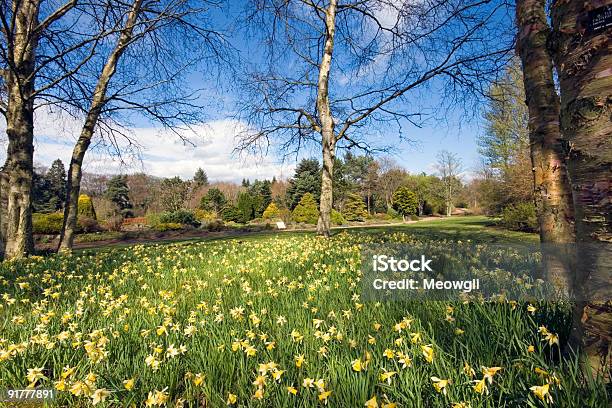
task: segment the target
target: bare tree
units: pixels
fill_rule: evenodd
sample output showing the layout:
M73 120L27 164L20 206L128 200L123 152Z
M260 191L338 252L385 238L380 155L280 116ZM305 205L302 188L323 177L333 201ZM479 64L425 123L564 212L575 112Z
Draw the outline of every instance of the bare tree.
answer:
M402 168L392 159L387 157L384 157L379 160L380 174L378 178L378 184L380 195L384 197L387 210L391 209L392 203L392 195L405 181L408 173Z
M453 209L455 196L457 192L457 185L459 181L459 176L462 170L462 164L460 158L454 153L449 152L445 150L443 150L438 153L437 158L436 168L442 182L443 188L443 194L446 210L446 215L451 217Z
M213 29L204 18L210 7L215 7L220 4L214 0L199 2L197 6L187 0L170 0L155 2L134 0L130 3L113 5L113 25L121 28L114 37L116 42L113 48L101 52L106 57L93 60L90 64L95 73L101 67L92 91L85 92L84 100L75 107L88 106L84 112L85 118L80 136L74 147L68 174L67 193L59 250L64 251L71 250L77 225L77 206L84 158L96 131L113 142L116 137L129 137L117 124L117 115L123 111L135 111L174 131L177 136L184 138L184 134L177 131L177 127L187 127L201 119L201 106L195 101L196 93L183 81L185 73L200 65L199 61L213 60L224 61L228 59L222 35ZM135 66L143 66L148 71L143 76Z
M6 120L8 141L7 156L4 171L8 180L8 188L3 188L1 194L6 195L6 208L0 208L0 225L3 229L5 257L10 258L22 257L33 251L31 211L31 190L33 170L33 120L35 107L54 103L60 95L74 95L75 88L63 85L94 55L94 50L107 33L96 31L94 21L98 18L106 18L108 9L105 5L88 2L82 5L75 0L69 0L58 7L53 2L42 0L23 1L17 0L1 0L0 5L0 23L3 39L0 45L0 111ZM81 19L82 23L78 30L74 28L74 22ZM98 6L102 12L91 14Z
M588 375L601 374L609 381L612 355L612 304L610 300L610 272L612 268L611 194L612 178L612 120L612 44L609 27L593 25L587 16L602 16L610 11L610 2L568 0L564 2L553 2L551 12L553 32L551 38L552 52L559 79L561 105L560 110L561 132L569 144L568 171L571 182L575 215L577 248L580 261L575 287L582 290L575 315L576 327L580 331L573 336L579 339L587 358L584 367Z
M552 58L546 47L550 31L545 10L546 0L518 0L516 8L516 15L518 30L517 52L520 56L522 63L526 100L529 111L529 142L534 186L536 211L540 233L540 242L545 243L566 244L574 241L573 209L569 180L567 176L565 144L562 139L559 122L560 104L554 83ZM559 291L569 294L573 283L572 271L566 257L557 257L558 251L546 251L543 259L548 278Z
M240 107L239 117L247 122L251 131L243 134L240 149L250 148L269 149L271 136L282 140L276 145L285 152L298 151L304 144L315 142L321 146L323 163L320 214L317 230L319 234L329 235L334 160L337 147L354 147L370 150L376 149L368 141L370 136L392 127L401 133L404 125L418 125L433 112L417 102L415 95L429 87L442 86L448 96L447 101L456 101L452 96L457 88L482 96L490 77L495 75L510 54L512 39L505 35L505 3L458 0L428 0L416 3L387 0L251 0L248 22L260 28L269 52L267 69L250 72L244 87L245 98ZM437 77L447 81L434 81Z

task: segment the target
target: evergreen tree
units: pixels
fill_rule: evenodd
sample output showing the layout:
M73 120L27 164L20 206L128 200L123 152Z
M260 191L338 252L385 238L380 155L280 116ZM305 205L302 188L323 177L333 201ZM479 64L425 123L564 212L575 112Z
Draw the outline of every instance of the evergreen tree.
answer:
M418 205L418 199L415 193L411 191L408 187L403 186L397 189L393 195L393 208L401 214L404 219L408 215L413 215L417 213Z
M255 218L261 217L263 213L268 206L272 201L272 196L271 187L272 183L268 180L258 181L260 180L255 180L248 190L254 200Z
M320 198L321 184L321 169L318 160L314 159L303 159L296 168L294 177L289 182L289 187L287 191L288 202L291 209L294 209L298 204L305 193L311 193L315 202L319 202Z
M237 202L237 208L241 218L239 222L243 223L247 223L255 218L255 205L256 203L252 195L248 191L244 191L239 194Z
M219 214L226 205L227 201L225 196L222 191L217 188L210 188L207 192L201 199L200 208L209 211L213 211Z
M202 168L198 168L194 176L193 181L196 187L199 187L208 186L209 183L208 178L206 173Z
M33 175L32 186L32 201L33 211L39 213L47 213L55 211L54 205L50 205L51 195L51 189L48 181L44 174L40 174L35 168Z
M302 222L312 224L316 224L319 216L319 213L316 201L315 200L313 194L308 192L303 195L298 204L293 210L292 217L295 222Z
M120 215L124 218L128 218L132 216L132 209L133 207L129 197L129 189L127 183L127 176L123 175L117 175L110 179L107 184L107 189L105 193L105 197L115 204L118 208Z
M48 171L46 172L45 177L48 181L51 195L50 205L54 207L54 210L58 210L64 207L66 191L66 171L64 165L60 159L56 159L52 164Z
M368 215L365 204L361 196L357 194L353 193L347 196L347 200L345 204L343 214L346 220L351 221L364 221Z
M275 219L280 217L280 211L279 209L274 202L271 202L263 213L261 218L268 220Z

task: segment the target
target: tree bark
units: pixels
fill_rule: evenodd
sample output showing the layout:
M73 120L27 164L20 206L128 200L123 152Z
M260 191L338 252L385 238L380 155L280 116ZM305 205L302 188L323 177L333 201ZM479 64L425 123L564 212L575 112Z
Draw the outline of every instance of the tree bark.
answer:
M8 57L12 66L6 69L4 76L7 93L7 105L6 116L8 143L6 164L4 170L8 179L8 184L6 213L0 218L4 218L6 225L4 256L8 259L25 257L34 251L32 232L31 192L33 173L33 107L35 56L39 35L38 30L39 1L29 1L27 2L13 2L13 9L15 24L12 41L8 50Z
M331 213L333 202L333 168L335 159L336 137L334 130L334 122L331 110L329 96L329 78L331 67L334 44L335 28L335 22L337 7L337 0L331 0L325 14L326 34L324 50L319 70L317 97L317 110L321 125L323 166L322 167L322 180L320 202L320 213L317 225L317 234L325 236L329 236L331 232Z
M0 171L0 261L4 258L5 246L6 242L7 222L6 218L7 214L8 200L8 190L9 192L8 176L3 167Z
M583 368L589 374L603 374L609 381L612 337L612 306L610 299L610 272L612 268L612 234L610 227L612 220L612 205L610 190L612 183L612 47L610 28L592 33L588 27L588 11L610 2L567 0L553 2L551 10L553 29L551 46L559 78L561 101L561 130L570 147L568 170L572 188L576 227L576 237L580 267L576 286L583 289L582 298L584 302L579 309L581 344L585 353Z
M142 0L135 0L116 45L105 64L98 80L88 112L79 138L74 147L68 173L66 189L66 203L64 211L64 218L58 251L67 252L72 250L78 219L78 198L80 194L80 185L82 177L82 166L85 155L93 137L96 125L106 102L106 95L109 83L116 71L118 62L133 37L133 29L142 4Z
M562 244L553 248L543 247L543 260L547 278L562 295L569 296L573 285L573 277L571 265L568 261L571 257L568 244L574 241L573 210L565 159L566 154L561 134L559 120L560 104L554 83L552 58L547 48L550 31L545 10L546 0L518 0L516 6L516 16L518 31L517 52L521 59L527 107L529 112L529 138L534 187L535 206L540 232L540 242L544 244Z

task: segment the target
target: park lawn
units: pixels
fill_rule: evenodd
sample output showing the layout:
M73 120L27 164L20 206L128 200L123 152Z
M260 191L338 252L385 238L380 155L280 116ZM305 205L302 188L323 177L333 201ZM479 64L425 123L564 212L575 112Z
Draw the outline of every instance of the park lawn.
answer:
M360 246L369 243L403 243L415 246L433 243L443 250L453 244L477 268L505 265L498 252L487 251L488 239L497 242L532 241L531 234L517 235L485 227L486 219L469 217L389 227L339 231L329 240L306 233L261 234L230 239L110 248L1 264L0 269L0 325L0 389L31 387L56 389L55 406L204 406L293 407L338 406L464 407L537 406L596 407L609 406L604 385L581 378L575 358L562 358L556 339L565 340L569 325L568 306L534 302L530 305L499 299L494 302L368 302L361 298ZM472 247L457 245L458 240L478 242L478 256L470 253Z

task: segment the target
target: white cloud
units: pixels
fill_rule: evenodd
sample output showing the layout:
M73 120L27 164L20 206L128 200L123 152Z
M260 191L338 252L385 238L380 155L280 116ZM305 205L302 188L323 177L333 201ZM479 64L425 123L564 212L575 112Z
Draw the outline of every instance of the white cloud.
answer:
M194 127L195 134L189 133L189 143L182 142L176 134L168 130L157 128L129 128L130 135L140 147L140 160L134 159L121 161L109 153L97 140L85 157L84 171L107 174L139 172L143 171L149 174L161 177L179 176L184 179L190 179L198 167L203 167L211 181L240 181L244 178L255 179L292 176L295 162L283 163L271 157L264 157L252 155L238 155L234 153L235 135L244 128L242 123L230 120L215 120ZM72 148L80 129L80 121L40 109L35 117L35 163L47 166L58 157L67 165L70 161ZM3 163L6 156L6 144L2 145L0 138L0 159ZM1 123L0 132L5 133L5 124Z

